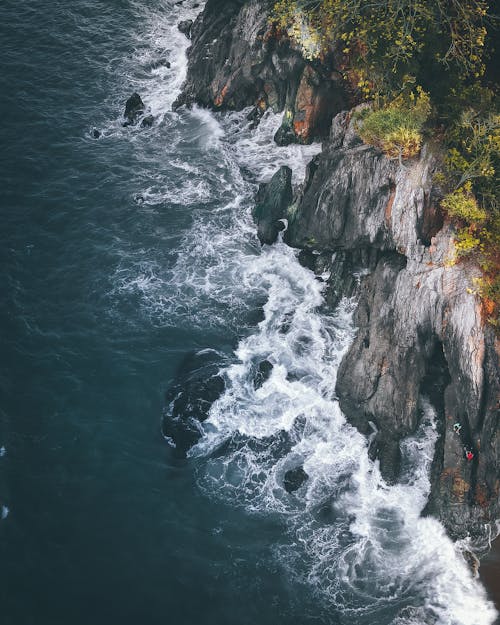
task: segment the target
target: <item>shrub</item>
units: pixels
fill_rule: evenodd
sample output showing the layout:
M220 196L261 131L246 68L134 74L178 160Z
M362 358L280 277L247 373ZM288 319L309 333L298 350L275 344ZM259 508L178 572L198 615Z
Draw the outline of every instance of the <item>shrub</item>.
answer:
M441 205L450 216L458 219L470 225L483 223L487 218L487 214L485 210L479 206L476 199L467 187L462 187L448 194L442 200Z
M430 104L428 94L417 88L417 95L412 94L407 100L399 99L394 101L390 104L366 113L358 125L358 132L365 143L378 147L391 158L407 159L417 156L420 151L422 143L422 129L430 113Z
M462 257L470 255L474 251L478 248L481 242L473 230L466 228L459 230L456 237L455 242L455 248L457 257Z

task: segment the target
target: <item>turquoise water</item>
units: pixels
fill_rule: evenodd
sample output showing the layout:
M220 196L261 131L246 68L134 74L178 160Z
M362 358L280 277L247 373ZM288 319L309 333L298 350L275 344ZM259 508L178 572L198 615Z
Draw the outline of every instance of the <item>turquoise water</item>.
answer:
M270 140L280 118L269 115L256 133L248 130L243 113L218 118L203 110L169 112L185 74L185 41L175 23L199 11L167 2L4 0L0 6L1 88L2 263L0 413L0 619L7 625L204 623L278 625L318 623L491 623L495 614L435 521L418 519L428 488L427 472L412 473L412 450L420 445L430 459L433 440L432 409L424 405L424 429L407 444L408 477L400 488L387 488L366 456L366 442L344 422L333 394L336 367L353 334L351 301L332 314L322 307L322 283L298 264L295 253L280 243L260 251L250 214L257 182L268 179L280 163L290 164L299 183L308 160L320 147L278 149ZM160 433L164 396L189 354L209 348L218 352L227 390L213 408L200 443L184 459ZM151 129L121 127L124 102L136 90L156 119ZM283 491L283 472L301 464L310 478L294 496ZM271 378L258 390L250 383L255 366L267 357L274 365Z

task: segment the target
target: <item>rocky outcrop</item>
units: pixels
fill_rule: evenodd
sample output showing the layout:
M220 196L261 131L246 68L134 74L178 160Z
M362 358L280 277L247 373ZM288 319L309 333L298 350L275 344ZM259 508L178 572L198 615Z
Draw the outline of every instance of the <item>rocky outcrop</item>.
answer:
M256 199L256 203L253 212L253 217L257 224L257 232L260 242L270 244L276 241L278 234L284 228L284 224L280 220L284 219L287 215L287 210L292 200L293 195L291 182L292 178L292 170L288 167L282 166L274 175L269 183L261 185Z
M363 144L357 134L351 113L338 113L348 105L348 94L337 70L334 55L315 63L307 61L286 35L272 26L269 19L272 0L208 0L204 9L190 29L189 72L184 88L174 107L196 103L218 110L253 108L248 120L255 126L267 108L284 112L283 123L275 138L279 144L325 138L323 150L308 166L306 179L295 200L291 198L289 170L282 168L268 186L260 189L254 213L261 241L270 243L276 239L280 219L287 218L286 242L301 249L300 260L319 273L330 272L325 299L333 308L343 296L355 295L359 303L356 316L357 334L338 371L336 391L344 414L363 434L374 434L369 453L380 460L381 471L388 481L397 481L400 468L400 442L415 431L422 417L421 397L428 396L436 410L439 436L432 468L432 491L426 512L440 518L453 538L470 534L479 540L487 538L499 515L499 486L500 440L497 432L500 391L500 345L491 328L484 325L480 303L473 290L478 271L472 263L453 263L453 230L439 210L439 191L432 183L437 161L428 146L415 161L403 164L390 160L377 150ZM183 423L196 425L197 418L179 402L165 421L172 429ZM290 491L296 490L307 476L295 468L285 478ZM270 445L275 442L262 440L257 444Z
M201 423L206 420L212 403L220 396L224 389L224 380L220 372L222 365L222 360L219 353L210 349L206 349L187 356L181 364L175 379L165 395L166 407L162 422L162 433L174 446L178 454L184 455L192 446L196 444L202 435Z
M255 107L252 119L257 119L267 108L285 112L283 124L275 137L281 145L295 141L306 143L326 134L333 116L346 106L346 95L340 74L335 71L333 59L328 58L317 64L306 61L287 36L273 27L270 21L270 12L274 3L270 0L208 0L203 11L190 30L192 45L188 52L188 77L182 93L174 104L174 108L195 103L218 110L234 109L239 110L251 106Z
M360 142L349 114L343 113L334 120L329 141L311 166L301 195L290 210L287 237L291 245L334 255L329 286L331 301L336 302L340 295L358 292L357 334L338 371L337 390L343 412L364 434L372 433L372 422L378 431L371 448L372 455L379 458L382 472L389 481L398 480L401 439L416 431L421 415L419 398L429 395L438 412L440 435L433 467L433 485L428 511L438 515L454 538L471 532L476 538L485 537L498 514L500 441L497 432L500 382L499 347L492 330L484 325L479 301L471 288L478 273L473 264L450 262L453 257L453 232L438 211L432 181L435 159L427 148L417 161L401 165ZM465 449L473 452L473 460L466 459ZM457 422L461 427L458 435L452 427Z
M135 92L128 99L125 106L124 117L126 120L122 126L127 126L136 124L139 118L144 114L145 106L139 94Z

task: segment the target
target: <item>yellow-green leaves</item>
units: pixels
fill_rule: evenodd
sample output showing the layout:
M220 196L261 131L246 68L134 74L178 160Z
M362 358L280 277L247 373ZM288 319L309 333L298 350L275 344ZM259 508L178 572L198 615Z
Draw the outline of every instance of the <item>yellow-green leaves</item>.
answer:
M428 94L417 88L417 93L405 99L399 98L387 105L367 112L358 125L358 132L365 143L378 147L391 158L407 159L417 156L420 151L422 143L422 129L430 113L430 103Z

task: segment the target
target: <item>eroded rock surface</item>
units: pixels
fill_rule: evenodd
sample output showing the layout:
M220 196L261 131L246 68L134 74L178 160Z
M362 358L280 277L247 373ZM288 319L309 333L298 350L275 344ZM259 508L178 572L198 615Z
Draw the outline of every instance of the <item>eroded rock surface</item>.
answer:
M379 429L370 452L380 458L382 474L390 481L398 480L401 439L416 431L420 416L419 398L428 395L437 409L440 435L433 467L433 485L428 510L440 517L453 537L463 536L470 532L477 537L486 537L489 525L498 517L499 465L500 442L497 427L500 392L499 346L492 330L483 323L480 304L472 288L479 271L470 262L453 263L453 230L438 213L432 181L436 158L425 148L419 159L402 165L390 160L378 151L360 143L349 115L341 114L333 121L330 139L310 170L301 196L289 213L288 242L296 246L334 254L329 288L334 303L341 294L358 293L359 305L356 316L357 334L338 371L337 390L343 412L366 435L372 431L370 421ZM465 449L473 450L473 460L466 459ZM358 286L353 285L352 273L358 273ZM454 433L453 424L461 424L460 434Z
M335 69L332 58L314 64L305 60L300 51L293 46L289 38L272 26L269 19L273 2L266 0L208 0L203 11L196 20L190 32L192 45L188 52L188 77L182 93L173 107L197 103L217 110L234 109L238 110L251 106L255 107L255 121L269 107L276 112L285 111L283 123L276 137L280 144L295 142L307 143L327 133L332 117L346 106L346 94L340 75Z

